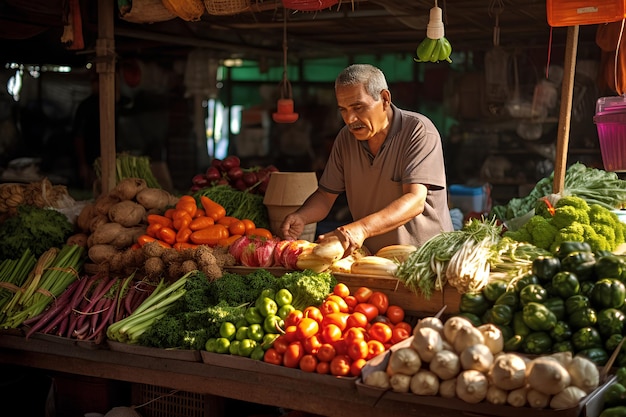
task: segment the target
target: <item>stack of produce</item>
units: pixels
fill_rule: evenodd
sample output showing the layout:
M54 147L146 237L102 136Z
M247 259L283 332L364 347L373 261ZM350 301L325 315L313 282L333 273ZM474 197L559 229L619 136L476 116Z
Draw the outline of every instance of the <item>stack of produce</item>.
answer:
M500 330L492 324L475 326L465 318L457 316L443 322L438 317L428 317L420 320L414 328L412 337L391 351L384 366L364 371L363 383L369 386L417 395L459 399L469 404L485 402L490 404L517 407L530 407L534 409L566 409L578 406L582 400L600 385L600 372L593 362L582 356L574 356L568 352L528 358L517 354L503 351L504 342Z
M88 256L95 265L104 265L116 254L136 243L139 236L145 233L147 225L147 216L151 213L162 213L167 207L176 203L177 198L168 192L159 188L152 188L147 186L146 181L140 178L127 178L120 181L109 193L100 195L94 202L86 204L77 219L76 224L78 233L72 238L74 242L81 242L88 250Z
M59 209L73 206L76 202L69 194L66 186L62 185L53 185L46 177L40 181L23 184L12 183L0 185L0 216L13 215L17 213L17 208L21 205L31 205L40 208L45 208L50 207Z
M496 325L504 335L506 351L517 351L538 355L556 352L572 352L586 357L600 365L604 364L623 338L626 322L626 317L623 312L626 296L626 257L608 252L594 253L586 242L563 242L555 255L537 257L532 264L532 271L517 280L492 280L481 292L462 294L460 302L460 313L477 325L488 323ZM626 364L626 352L621 351L617 357L617 365Z

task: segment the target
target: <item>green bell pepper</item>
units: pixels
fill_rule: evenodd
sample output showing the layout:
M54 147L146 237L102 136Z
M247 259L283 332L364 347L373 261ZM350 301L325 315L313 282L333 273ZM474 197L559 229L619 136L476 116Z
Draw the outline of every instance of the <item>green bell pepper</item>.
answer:
M572 335L572 329L566 321L559 320L556 324L554 328L549 333L551 338L556 342L562 342L570 339Z
M603 409L602 411L598 417L626 417L626 406L614 406L616 407L611 407Z
M556 251L556 256L561 260L571 253L576 252L591 252L591 248L590 244L586 242L570 241L565 241L560 244Z
M510 290L505 292L498 298L493 306L502 304L510 306L513 310L517 310L520 304L519 293L515 290Z
M523 306L531 302L543 303L548 297L548 293L544 287L539 284L530 284L520 289L519 294L519 299L522 306Z
M593 362L597 365L602 366L608 361L609 357L608 353L602 348L590 348L581 350L576 353L583 356L587 358Z
M484 314L490 306L490 302L486 299L482 292L478 292L474 293L463 293L460 298L459 312L463 312L472 313L480 316Z
M571 340L574 347L576 351L581 351L586 349L597 348L603 349L603 343L602 338L600 334L596 328L592 327L585 327L575 331L572 336Z
M577 294L572 296L565 299L565 308L566 314L570 315L574 312L580 309L590 307L590 299L586 296L581 294Z
M568 324L575 330L579 329L584 327L595 326L597 322L597 313L595 309L588 307L577 310L568 316Z
M614 308L609 308L598 311L597 315L598 316L597 325L598 330L603 337L606 338L614 334L623 334L626 320L626 315L621 310Z
M616 382L620 383L625 386L626 386L626 367L619 367L615 373L616 378Z
M508 282L504 280L500 279L495 279L487 283L483 289L482 292L485 298L492 303L493 303L507 290Z
M523 352L530 354L534 354L538 355L545 354L551 352L552 348L553 342L551 338L548 333L541 331L537 331L539 332L534 332L525 337L522 343L522 348Z
M595 267L595 274L598 279L605 278L616 278L623 282L626 281L626 259L622 256L613 254L601 256L596 259Z
M477 327L484 323L483 322L479 316L473 313L465 312L460 312L456 315L467 318L475 327Z
M620 405L626 405L626 387L618 382L614 382L607 387L603 394L603 399L606 407L612 407Z
M552 352L573 352L574 348L571 342L571 340L566 340L562 341L553 343L552 348Z
M553 276L560 271L561 266L559 257L554 256L539 256L532 261L532 273L541 281L551 281Z
M552 281L552 288L556 295L564 299L576 295L580 292L580 283L575 273L568 271L561 271L553 276Z
M506 352L516 352L521 350L524 339L524 337L520 335L514 335L514 336L504 341L503 350Z
M524 337L531 333L532 331L526 324L523 319L523 312L518 310L514 313L512 325L514 334L519 335Z
M626 297L626 284L615 278L604 278L595 282L594 287L593 287L589 296L592 306L597 309L601 309L613 307L614 308L621 308Z
M622 334L613 334L606 338L604 343L604 347L607 351L612 352L616 349L624 337Z
M571 253L561 259L561 271L568 271L577 275L578 281L595 280L595 267L596 259L592 252L579 251Z
M540 281L538 277L532 273L527 273L516 281L514 285L515 290L518 292L524 287L530 284L540 284Z
M513 315L514 311L509 305L503 304L498 304L493 306L490 310L489 317L491 322L497 325L507 325L511 323L513 319Z
M557 319L556 315L546 306L540 303L530 302L524 306L522 310L523 314L523 320L529 328L535 331L550 331L556 325Z
M549 310L553 312L558 320L562 320L566 317L565 310L565 303L563 299L558 297L551 297L544 301L543 303Z
M267 316L276 314L278 310L278 305L274 299L269 297L259 297L256 302L255 305L258 309L260 313L263 317L267 317Z

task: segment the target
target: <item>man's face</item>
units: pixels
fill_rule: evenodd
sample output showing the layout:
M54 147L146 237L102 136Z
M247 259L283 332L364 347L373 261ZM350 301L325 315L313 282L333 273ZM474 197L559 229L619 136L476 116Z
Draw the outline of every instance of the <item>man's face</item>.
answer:
M356 85L352 86L343 86L337 87L335 92L339 110L344 121L357 140L367 140L371 139L377 134L387 127L388 122L383 99L375 101L366 91L363 85Z

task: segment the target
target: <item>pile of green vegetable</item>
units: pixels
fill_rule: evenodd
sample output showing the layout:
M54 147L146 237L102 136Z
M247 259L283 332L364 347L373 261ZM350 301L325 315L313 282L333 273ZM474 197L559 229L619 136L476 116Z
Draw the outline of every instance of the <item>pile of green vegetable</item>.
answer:
M578 161L568 167L565 174L562 196L576 195L584 199L590 204L598 204L608 209L617 209L626 201L626 181L620 179L615 172L610 172L586 166ZM553 192L554 172L548 176L538 181L535 186L527 196L509 200L506 205L496 205L492 208L490 216L494 215L503 222L523 216L534 209L537 201L543 197L550 196Z
M54 209L41 208L27 204L18 206L16 215L10 217L0 224L0 259L15 259L21 256L28 248L34 256L38 257L51 248L60 248L74 231L74 226L64 214Z
M204 349L208 338L220 337L220 326L225 322L235 323L243 319L248 306L256 301L264 290L270 290L276 292L284 288L289 290L293 298L291 303L294 308L301 309L310 305L320 305L326 296L331 293L336 281L332 274L328 272L316 273L309 270L289 272L280 277L275 276L267 270L260 268L246 275L225 272L220 279L209 281L199 270L185 275L186 283L176 292L171 295L176 298L169 308L157 319L150 322L134 342L144 346L166 348ZM137 322L132 326L141 326L146 323L142 321ZM114 323L112 327L116 329L120 324Z
M593 252L586 242L563 242L553 255L536 258L533 262L532 271L519 279L511 281L493 279L481 292L461 295L460 315L467 317L474 323L493 323L501 329L505 340L505 350L538 355L566 351L582 354L598 364L604 364L622 339L626 328L626 317L623 310L626 298L626 257L608 252ZM626 366L626 349L618 354L617 364Z
M626 415L626 367L620 366L615 373L615 381L607 387L603 394L603 406L599 417L621 417Z
M562 242L569 241L587 242L593 250L601 250L614 251L617 246L625 241L626 224L621 222L615 213L603 206L594 203L588 204L586 200L577 196L569 196L558 199L553 205L548 199L539 200L535 206L534 215L518 229L505 232L504 236L520 241L531 243L540 248L554 252Z

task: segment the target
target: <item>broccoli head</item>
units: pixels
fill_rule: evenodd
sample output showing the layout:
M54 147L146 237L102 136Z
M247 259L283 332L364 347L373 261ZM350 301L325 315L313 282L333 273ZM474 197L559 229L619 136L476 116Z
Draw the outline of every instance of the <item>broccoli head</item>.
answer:
M587 225L590 224L589 216L587 211L582 210L573 206L566 205L555 208L554 213L552 217L552 224L559 229L566 227L574 222Z
M504 233L504 236L515 240L519 242L525 242L530 243L539 248L548 250L554 241L558 231L557 228L552 225L550 219L544 217L540 215L534 215L520 228L515 231L508 231Z
M608 240L606 236L602 234L597 232L591 225L583 225L584 231L583 237L585 242L589 243L590 246L593 251L598 251L611 250L612 243Z
M570 206L578 209L582 211L588 212L590 208L586 200L577 196L571 195L569 196L561 197L554 205L555 209L558 209L559 207Z

